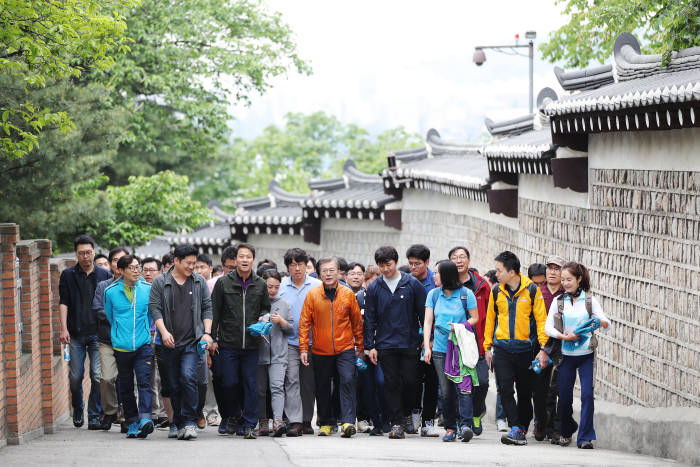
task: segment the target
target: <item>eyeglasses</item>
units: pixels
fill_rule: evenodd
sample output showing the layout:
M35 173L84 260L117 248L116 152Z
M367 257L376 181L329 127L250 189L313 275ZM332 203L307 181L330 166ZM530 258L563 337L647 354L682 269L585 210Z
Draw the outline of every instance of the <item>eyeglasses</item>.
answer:
M145 273L154 273L158 271L158 269L154 268L144 268L143 271Z
M83 250L85 251L81 251L77 252L77 255L80 257L89 257L93 255L95 251L91 250Z
M321 269L320 272L322 274L333 274L337 273L337 269Z
M546 268L549 270L556 271L561 271L561 267L555 266L549 266L549 264Z
M419 261L421 262L409 262L408 264L410 268L416 268L421 266L425 264L423 261Z
M449 259L454 260L465 260L469 259L469 257L465 255L454 255Z
M290 268L305 269L306 269L306 264L304 263L297 263L291 262L288 267Z
M128 266L127 269L132 272L139 272L141 271L141 267L139 266Z
M235 266L227 265L222 265L222 269L230 272L231 270L232 272L235 268Z

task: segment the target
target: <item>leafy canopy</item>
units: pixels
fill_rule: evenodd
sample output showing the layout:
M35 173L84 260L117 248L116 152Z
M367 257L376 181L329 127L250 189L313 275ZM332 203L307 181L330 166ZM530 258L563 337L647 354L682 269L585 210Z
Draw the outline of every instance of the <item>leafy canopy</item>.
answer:
M643 51L647 53L663 53L663 63L667 64L673 51L700 45L700 0L554 0L563 8L563 13L569 17L569 22L550 34L548 41L539 45L544 58L552 62L564 61L565 65L572 68L584 68L591 62L605 62L611 55L616 37L624 31L640 35Z

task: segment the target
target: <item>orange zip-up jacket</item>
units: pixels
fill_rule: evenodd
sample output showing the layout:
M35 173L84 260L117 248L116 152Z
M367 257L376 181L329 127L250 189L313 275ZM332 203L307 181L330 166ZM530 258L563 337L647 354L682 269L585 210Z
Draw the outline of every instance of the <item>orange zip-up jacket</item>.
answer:
M350 288L338 284L333 301L326 295L323 284L310 290L305 299L301 314L299 328L299 352L308 352L309 332L313 335L311 353L321 355L336 355L347 350L354 349L364 352L363 339L363 319L355 295Z

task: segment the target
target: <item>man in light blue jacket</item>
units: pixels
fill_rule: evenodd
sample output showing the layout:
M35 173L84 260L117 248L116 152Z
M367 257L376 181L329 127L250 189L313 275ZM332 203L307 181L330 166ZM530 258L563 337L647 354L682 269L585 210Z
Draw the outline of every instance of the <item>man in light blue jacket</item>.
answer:
M151 417L152 408L151 404L152 396L150 384L152 365L152 352L150 330L152 323L148 308L151 285L140 277L141 268L138 259L130 254L120 258L116 265L122 277L104 290L104 312L111 326L111 339L118 371L120 393L126 421L129 425L126 438L144 438L153 431L154 427ZM138 408L134 393L134 377L136 377L138 393Z

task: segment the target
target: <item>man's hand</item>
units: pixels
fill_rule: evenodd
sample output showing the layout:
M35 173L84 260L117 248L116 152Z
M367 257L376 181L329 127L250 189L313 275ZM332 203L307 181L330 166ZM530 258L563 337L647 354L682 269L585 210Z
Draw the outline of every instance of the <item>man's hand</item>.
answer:
M175 347L174 340L174 338L172 334L166 330L164 333L161 333L161 339L163 343L166 347L173 348Z
M59 337L61 344L70 344L70 335L68 331L69 330L62 330L60 333Z
M204 340L207 344L207 348L208 348L212 345L213 341L212 337L208 334L207 335L206 333L202 335L201 340Z
M371 349L369 352L369 357L371 362L375 365L379 364L378 363L378 357L377 350L375 349Z
M536 358L539 360L541 368L543 369L547 367L549 363L549 357L547 353L543 350L540 350L537 355Z
M308 357L308 352L301 352L300 354L300 358L301 362L304 366L309 366Z
M208 347L210 355L214 356L213 355L218 351L218 343L216 342L214 342Z
M490 350L486 350L484 356L485 354L485 359L488 367L491 372L495 371L494 370L493 365L493 355L491 351Z

